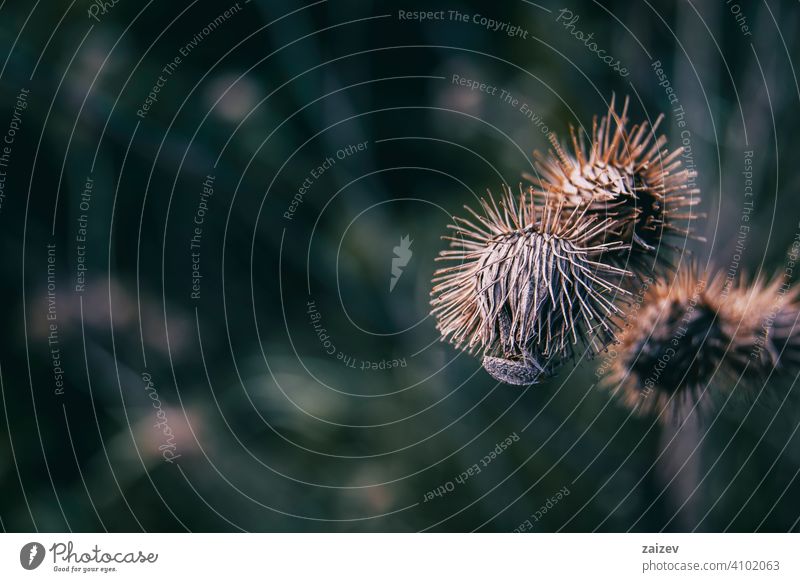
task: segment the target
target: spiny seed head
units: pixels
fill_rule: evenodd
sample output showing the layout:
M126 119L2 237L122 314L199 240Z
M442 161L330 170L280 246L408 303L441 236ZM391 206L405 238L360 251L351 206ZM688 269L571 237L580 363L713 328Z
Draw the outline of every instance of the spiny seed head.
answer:
M635 312L619 336L619 346L612 352L616 357L604 384L616 392L625 404L640 413L657 413L662 421L681 421L695 408L702 412L709 408L709 385L716 377L721 380L720 385L730 387L738 381L745 384L763 381L773 372L800 363L800 328L794 325L800 311L798 290L784 286L779 278L767 284L760 278L748 286L742 277L735 281L717 273L708 280L693 266L683 266L673 280L658 279L633 302Z
M708 291L714 293L718 308L729 322L737 322L735 333L738 350L732 360L733 372L755 382L763 382L776 373L783 374L800 366L800 288L791 285L782 277L776 277L768 282L761 276L748 287L743 276L736 282L718 276Z
M657 250L668 245L663 237L690 237L690 222L698 217L690 210L700 202L699 190L694 187L695 171L682 168L683 147L670 152L665 146L667 137L655 135L664 116L660 115L651 126L646 121L628 128L627 114L629 99L625 99L621 114L616 114L613 96L607 114L598 122L597 117L593 119L591 142L587 147L583 133L577 135L574 127L570 127L572 152L567 152L552 132L550 137L553 148L547 157L534 152L538 176L524 175L533 184L532 194L553 203L575 206L588 205L591 213L614 217L614 228L600 234L600 241L619 240L630 246L631 252L628 259L636 270L649 270L654 266L669 264L667 256Z
M623 242L594 243L602 230L616 226L613 220L589 214L583 209L537 204L521 190L518 198L506 187L499 203L490 195L480 201L481 213L465 207L472 217L454 219L449 249L442 251L437 259L452 264L436 271L433 281L432 311L442 338L467 351L483 353L486 364L498 364L493 358L500 358L513 367L518 362L526 362L546 376L551 374L560 362L573 356L575 345L583 341L598 350L615 339L615 328L610 317L620 313L613 301L616 294L626 294L616 283L628 272L602 262L604 254L625 252ZM486 365L487 370L497 378L514 383L530 383L527 375L518 381L509 380L504 367Z

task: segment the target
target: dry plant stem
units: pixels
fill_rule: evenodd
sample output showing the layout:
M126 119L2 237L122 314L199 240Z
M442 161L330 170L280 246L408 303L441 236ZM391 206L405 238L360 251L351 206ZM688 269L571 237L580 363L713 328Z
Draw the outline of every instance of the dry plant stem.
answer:
M690 414L680 423L662 424L658 440L658 454L654 471L654 479L659 489L659 494L663 493L665 504L665 516L675 525L671 528L677 531L688 531L697 525L697 504L703 493L696 488L699 482L703 442L699 414Z

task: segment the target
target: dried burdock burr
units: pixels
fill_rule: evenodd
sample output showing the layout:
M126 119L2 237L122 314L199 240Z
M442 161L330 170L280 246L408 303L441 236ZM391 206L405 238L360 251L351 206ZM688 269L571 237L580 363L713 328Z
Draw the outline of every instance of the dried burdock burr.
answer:
M751 386L765 381L774 373L797 368L800 361L800 330L795 323L799 314L798 291L778 278L767 284L760 278L748 286L743 276L733 281L718 273L707 279L699 274L697 267L689 265L681 268L673 280L658 279L645 293L634 322L619 333L620 343L611 352L615 358L604 384L615 392L627 406L641 413L656 413L663 422L681 422L694 408L702 413L709 409L715 392L740 384L743 393Z
M466 207L471 218L455 218L451 227L450 248L441 252L438 260L454 264L437 270L433 278L432 310L442 337L461 349L482 354L484 368L496 379L511 384L531 384L551 375L563 361L573 357L576 344L586 345L596 352L615 339L615 325L612 318L621 312L613 300L628 293L619 287L620 279L630 274L606 262L607 254L626 252L626 246L620 241L597 243L601 231L619 226L611 219L588 214L586 208L566 208L560 205L539 205L521 190L518 197L504 186L504 194L498 203L489 192L488 199L481 199L481 213Z
M548 156L534 151L537 176L524 175L532 184L532 194L551 203L573 206L588 205L591 213L613 218L614 228L599 233L601 241L620 240L631 247L630 255L623 258L637 271L647 272L671 262L668 250L674 248L674 243L691 236L691 221L699 217L692 212L692 207L700 203L699 190L694 186L695 171L682 168L683 147L670 151L665 147L667 138L656 133L665 116L660 115L651 126L647 121L629 128L627 115L629 99L625 99L621 114L616 114L613 96L607 114L598 121L596 116L592 123L591 143L587 145L584 135L571 126L571 152L562 147L554 133L549 136L553 147Z

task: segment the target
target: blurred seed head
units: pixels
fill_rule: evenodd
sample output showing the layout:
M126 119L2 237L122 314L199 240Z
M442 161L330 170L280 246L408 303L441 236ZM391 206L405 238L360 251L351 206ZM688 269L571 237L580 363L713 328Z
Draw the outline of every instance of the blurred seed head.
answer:
M618 356L604 384L616 393L626 405L642 414L656 413L662 422L681 422L694 408L702 413L709 410L715 391L729 389L739 383L741 391L760 386L773 374L795 366L800 362L800 330L794 325L800 310L798 289L789 287L778 278L769 283L760 278L748 286L743 277L734 282L717 273L709 279L699 273L695 265L681 267L674 280L658 279L644 295L641 307L634 320L619 336Z
M532 194L552 203L570 206L588 205L591 213L613 218L613 228L599 234L601 241L619 240L631 247L630 257L622 257L636 271L646 271L669 262L668 253L658 253L659 249L671 246L667 239L691 237L690 222L699 217L692 212L692 207L700 203L699 190L694 187L695 172L682 168L683 147L670 151L664 147L668 138L655 134L664 117L660 115L650 127L647 121L629 128L627 114L629 99L625 99L621 115L615 111L615 101L612 96L608 113L598 121L596 116L592 123L591 143L587 146L584 135L571 126L571 152L566 151L552 132L550 137L553 148L547 157L538 152L534 153L537 176L524 175L532 184Z
M614 220L587 213L586 208L538 204L523 191L517 196L505 187L499 203L489 194L488 199L480 199L481 213L466 207L471 218L455 218L451 228L454 235L443 237L450 242L450 248L441 252L437 260L452 264L436 271L433 281L432 311L442 338L462 349L483 354L491 365L497 357L512 366L517 362L528 362L544 376L551 375L562 361L573 357L575 345L583 342L596 351L615 339L614 316L620 313L613 301L615 296L627 294L619 286L620 279L630 273L604 262L605 255L625 252L626 246L620 241L596 243L603 229L620 227ZM513 383L501 368L485 366L496 378Z

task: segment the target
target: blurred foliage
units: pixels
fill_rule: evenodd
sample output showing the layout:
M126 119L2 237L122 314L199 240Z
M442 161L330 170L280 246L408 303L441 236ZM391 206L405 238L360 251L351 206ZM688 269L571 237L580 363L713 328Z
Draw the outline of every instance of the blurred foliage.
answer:
M6 335L0 353L0 519L5 530L312 531L515 530L564 486L571 492L532 525L534 531L787 530L798 525L798 410L791 385L737 386L716 415L679 431L630 414L596 384L594 364L583 362L548 383L522 390L494 384L475 359L439 342L427 308L430 280L450 216L489 188L518 183L534 149L547 149L547 136L512 104L451 83L454 74L506 89L564 137L569 124L588 126L612 94L632 96L632 119L665 113L670 144L681 144L681 131L651 62L659 60L684 109L707 221L697 227L709 242L686 244L700 260L727 269L734 259L744 200L744 151L753 150L754 210L740 268L749 273L783 271L786 250L798 232L796 138L800 129L798 81L792 60L799 55L796 2L741 3L752 34L747 36L725 2L575 3L580 28L627 65L631 75L621 78L555 20L562 5L525 2L389 2L252 0L200 41L169 76L162 69L230 5L218 2L121 2L93 21L88 3L0 3L0 134L6 130L22 87L31 92L13 148L0 215ZM528 31L528 39L514 38L467 21L400 21L397 10L442 8L516 24ZM47 244L55 244L57 325L65 393L55 394L48 316ZM201 299L192 299L192 234L207 175L215 177L200 242ZM414 254L392 293L388 289L393 248L409 234ZM80 214L87 214L86 290L75 292ZM179 458L167 463L161 454L166 441L144 375L149 373ZM336 161L308 186L291 219L284 217L299 188L328 157ZM312 300L336 354L330 355L314 328L307 304ZM161 74L166 80L145 118L136 115ZM514 433L521 437L484 466L481 460ZM397 367L361 370L364 361L401 362ZM338 160L338 150L364 141L367 148ZM80 206L88 176L94 184L87 213ZM482 470L459 483L453 480L475 464ZM446 494L425 499L441 486Z

